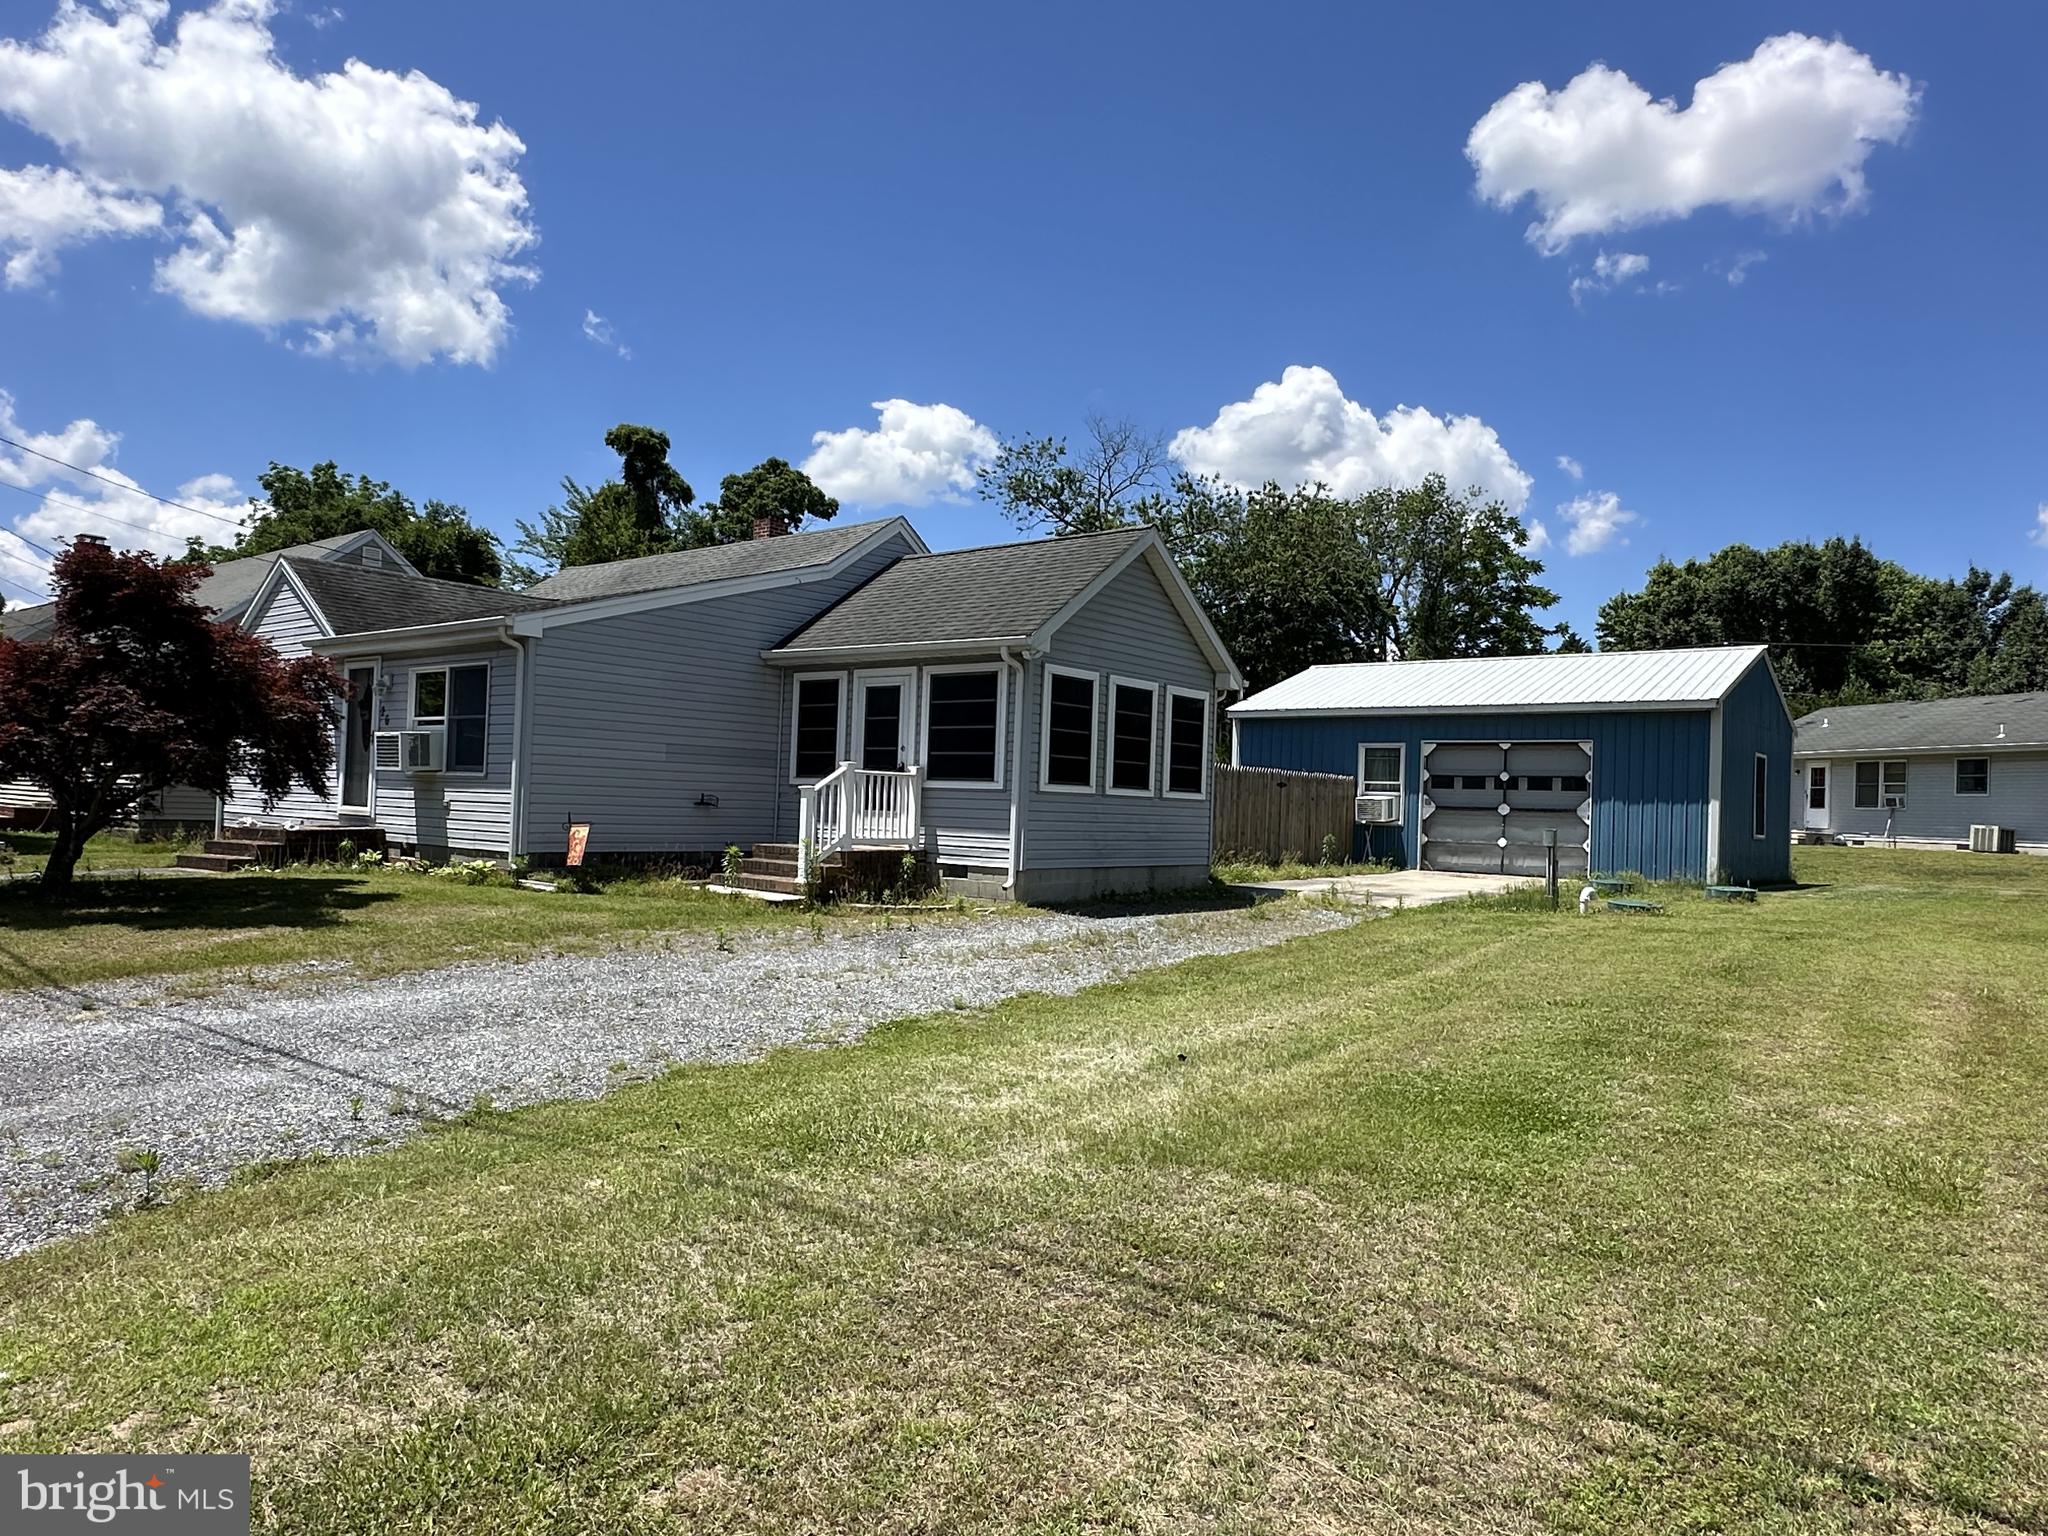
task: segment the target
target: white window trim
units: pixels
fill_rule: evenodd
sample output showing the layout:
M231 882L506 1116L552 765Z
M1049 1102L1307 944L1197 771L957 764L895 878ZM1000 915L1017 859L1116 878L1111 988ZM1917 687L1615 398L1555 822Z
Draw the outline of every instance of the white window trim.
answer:
M1043 667L1040 732L1039 790L1044 793L1073 794L1091 794L1096 793L1101 744L1101 724L1104 702L1102 673L1049 663ZM1055 784L1049 781L1050 712L1052 701L1052 679L1055 675L1085 681L1091 685L1088 760L1088 782L1083 785Z
M1903 799L1911 771L1907 759L1855 759L1851 772L1851 807L1856 810L1884 810L1888 795L1887 784L1891 781L1887 769L1893 765L1901 768L1899 799ZM1878 785L1876 804L1864 805L1860 799L1860 768L1863 763L1876 762L1878 769Z
M407 718L411 729L440 728L444 734L444 763L453 744L448 738L449 717L445 711L452 702L452 671L460 669L481 668L485 671L484 764L479 769L457 769L445 766L440 776L444 778L481 779L488 777L491 745L491 692L493 681L491 661L459 661L414 668L407 677ZM440 716L422 718L416 715L418 678L435 671L444 674L444 713Z
M1007 700L1009 667L998 661L925 666L921 669L918 749L920 765L928 768L930 758L929 741L931 694L929 680L936 675L992 672L997 677L995 750L994 755L995 777L990 781L925 780L925 788L984 790L1002 791L1005 787L1008 716Z
M850 709L849 704L850 686L847 673L836 670L798 672L792 675L789 710L789 739L787 765L789 783L810 784L827 775L800 776L797 771L797 724L801 684L807 681L838 680L839 686L837 718L835 724L834 769L846 759Z
M1212 694L1168 684L1166 691L1162 755L1161 797L1192 801L1208 799L1213 781L1213 746L1210 725L1214 703ZM1202 787L1199 793L1174 790L1170 785L1171 751L1172 699L1184 697L1197 701L1202 705L1202 737L1200 757Z
M1391 741L1362 741L1357 744L1355 792L1358 796L1388 793L1382 789L1368 789L1363 771L1365 754L1369 751L1391 751L1395 753L1399 764L1399 773L1393 794L1405 802L1406 754L1405 744Z
M1768 801L1770 777L1769 760L1766 754L1757 752L1754 756L1752 787L1752 831L1753 841L1765 841L1768 837Z
M342 752L337 752L335 800L337 813L373 815L377 792L377 778L375 738L378 733L376 716L378 688L382 680L382 658L377 656L355 656L339 662L338 667L345 679L351 670L368 668L374 673L369 706L371 713L371 760L366 778L368 793L367 803L357 805L347 803L343 798L346 792L346 739L348 727L347 705L345 700L337 734Z
M1161 777L1160 683L1111 675L1103 702L1103 713L1107 728L1107 748L1103 755L1103 780L1106 794L1134 798L1156 798ZM1120 687L1145 691L1150 697L1150 735L1146 785L1143 789L1120 788L1114 784L1116 690Z
M1967 757L1959 756L1954 760L1953 773L1954 794L1966 798L1979 798L1988 797L1990 793L1991 757L1987 756ZM1965 790L1961 788L1961 765L1965 762L1980 762L1984 764L1984 788L1980 790Z

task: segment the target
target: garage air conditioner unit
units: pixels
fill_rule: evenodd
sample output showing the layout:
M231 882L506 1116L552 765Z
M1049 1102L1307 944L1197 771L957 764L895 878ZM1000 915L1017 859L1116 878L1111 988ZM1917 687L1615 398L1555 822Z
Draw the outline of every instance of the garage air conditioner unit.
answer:
M1971 851L1989 853L2015 853L2016 837L2014 829L1991 824L1972 824L1970 828L1969 845Z
M1355 797L1355 821L1366 824L1388 824L1400 821L1400 796L1388 794L1372 794Z
M434 729L376 733L374 745L374 759L376 768L410 774L438 773L443 770L445 758L445 731Z

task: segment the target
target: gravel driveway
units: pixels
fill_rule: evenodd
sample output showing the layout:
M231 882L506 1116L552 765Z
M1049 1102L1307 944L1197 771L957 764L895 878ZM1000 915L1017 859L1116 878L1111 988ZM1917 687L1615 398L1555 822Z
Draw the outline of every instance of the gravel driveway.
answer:
M809 934L716 936L680 935L672 947L472 965L357 984L333 978L172 1002L158 982L124 982L83 990L0 992L0 1255L88 1229L135 1191L115 1166L123 1149L153 1148L161 1158L160 1180L219 1185L238 1167L266 1159L361 1151L415 1134L425 1118L463 1112L485 1094L495 1106L586 1097L675 1063L749 1060L778 1045L851 1041L878 1022L960 1006L984 1005L1027 991L1061 994L1194 956L1235 952L1354 922L1362 914L1292 901L1259 908L1091 917L1036 913Z

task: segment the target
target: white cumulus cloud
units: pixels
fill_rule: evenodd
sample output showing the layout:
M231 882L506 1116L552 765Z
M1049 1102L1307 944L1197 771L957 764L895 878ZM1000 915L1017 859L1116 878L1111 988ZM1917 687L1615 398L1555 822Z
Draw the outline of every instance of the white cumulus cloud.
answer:
M182 554L188 538L196 535L211 543L227 543L252 514L251 505L229 475L206 473L183 482L167 496L177 507L155 499L134 479L113 466L121 437L89 418L80 418L52 432L31 431L18 422L14 397L0 389L0 435L23 445L26 452L0 443L0 484L35 493L35 498L11 496L25 511L0 510L0 580L13 598L25 603L47 590L50 560L41 550L60 550L63 542L81 533L98 535L119 549L143 549L161 555Z
M1570 285L1570 293L1575 304L1581 302L1587 294L1601 293L1644 276L1650 267L1649 257L1641 253L1621 252L1612 253L1602 250L1597 254L1589 272L1574 277Z
M630 348L618 341L613 327L609 321L592 310L586 308L582 322L582 332L586 339L597 345L616 352L620 358L630 360L632 354Z
M877 427L815 432L812 451L800 466L824 491L843 501L866 506L921 506L936 500L956 500L974 488L979 472L996 453L999 445L993 432L956 407L941 403L921 404L899 399L871 402L878 415Z
M1597 62L1558 90L1527 81L1496 101L1470 132L1466 147L1481 197L1504 210L1531 199L1536 215L1527 237L1547 254L1560 251L1574 240L1677 218L1714 206L1791 218L1853 210L1866 198L1865 162L1876 146L1901 142L1916 116L1921 88L1903 75L1879 70L1868 57L1843 41L1789 33L1766 39L1748 60L1730 63L1695 84L1690 106L1655 99L1624 73Z
M1557 507L1556 512L1566 525L1565 546L1568 554L1576 556L1597 552L1614 543L1626 526L1639 521L1639 514L1623 507L1617 494L1609 490L1583 494Z
M1574 458L1568 455L1559 455L1556 460L1556 467L1575 481L1583 478L1584 472L1582 464Z
M2048 502L2043 502L2037 508L2035 525L2028 535L2030 542L2044 548L2048 548Z
M1523 552L1531 555L1539 553L1547 549L1552 541L1550 531L1541 519L1531 519L1526 526L1527 537Z
M35 286L56 271L59 250L91 239L158 233L162 224L162 206L151 198L134 196L66 169L31 165L15 171L0 167L0 251L5 251L4 280L9 289Z
M1441 473L1454 492L1476 487L1518 513L1528 499L1531 481L1503 447L1494 429L1475 416L1440 417L1425 409L1400 404L1381 417L1345 396L1336 378L1321 366L1287 366L1280 379L1257 385L1249 399L1225 405L1209 425L1184 428L1169 442L1170 455L1189 471L1246 487L1271 481L1288 488L1318 481L1342 497L1382 487L1414 485L1431 473Z
M12 192L0 192L0 243L10 251L9 282L46 279L64 243L150 230L162 218L174 246L156 263L155 285L197 313L277 331L302 327L295 339L312 352L388 358L410 366L442 356L458 363L490 364L508 338L511 317L499 289L536 275L516 259L536 238L516 164L525 146L507 126L478 121L477 108L418 71L399 74L352 59L336 72L301 77L277 57L270 28L276 0L222 0L169 21L168 0L118 0L103 12L66 0L38 39L0 39L0 111L60 148L70 164L10 171Z

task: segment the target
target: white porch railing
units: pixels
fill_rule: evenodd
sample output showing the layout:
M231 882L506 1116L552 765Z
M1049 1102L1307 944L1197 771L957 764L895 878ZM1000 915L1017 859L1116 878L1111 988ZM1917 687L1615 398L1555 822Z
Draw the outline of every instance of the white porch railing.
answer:
M797 863L799 881L810 878L812 859L821 864L844 849L881 846L916 847L921 827L921 768L894 771L865 770L848 760L814 784L801 788Z

